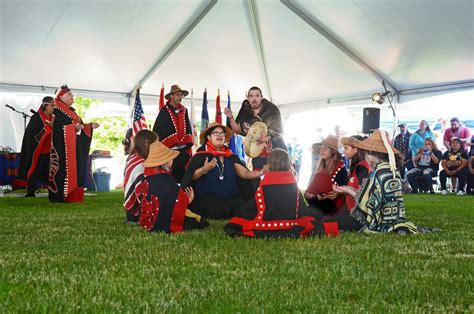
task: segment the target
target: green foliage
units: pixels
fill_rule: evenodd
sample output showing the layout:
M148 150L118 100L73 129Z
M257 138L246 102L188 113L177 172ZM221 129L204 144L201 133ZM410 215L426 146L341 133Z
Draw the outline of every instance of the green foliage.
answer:
M213 313L298 312L407 312L474 312L473 293L474 279L472 267L474 247L474 196L406 195L407 216L417 225L442 228L442 233L409 236L344 234L337 238L323 238L258 240L226 237L222 229L225 221L211 221L210 229L173 235L146 232L138 227L123 224L124 214L122 206L123 191L87 196L83 204L51 204L44 196L33 199L0 197L0 312L209 312Z
M99 128L94 130L93 140L91 146L91 151L96 150L110 150L113 156L119 156L123 155L123 150L121 142L124 138L127 129L126 126L127 124L126 117L121 116L109 117L87 117L87 110L101 105L102 101L79 97L75 97L74 107L76 111L82 118L84 122L95 122L100 124Z

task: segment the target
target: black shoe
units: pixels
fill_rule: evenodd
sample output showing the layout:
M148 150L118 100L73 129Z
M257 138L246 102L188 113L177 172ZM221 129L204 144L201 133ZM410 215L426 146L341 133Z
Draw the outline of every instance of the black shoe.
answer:
M429 193L430 194L436 194L434 190L430 190Z
M27 197L36 197L35 193L28 193L24 196Z

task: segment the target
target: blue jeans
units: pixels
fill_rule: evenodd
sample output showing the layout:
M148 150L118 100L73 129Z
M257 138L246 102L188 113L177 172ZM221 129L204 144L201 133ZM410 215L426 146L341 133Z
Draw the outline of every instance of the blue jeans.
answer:
M435 171L431 168L413 168L407 172L406 175L408 181L413 191L414 192L418 192L419 188L419 186L416 178L422 176L424 180L425 186L425 188L429 191L433 190L432 185L432 178L436 175Z

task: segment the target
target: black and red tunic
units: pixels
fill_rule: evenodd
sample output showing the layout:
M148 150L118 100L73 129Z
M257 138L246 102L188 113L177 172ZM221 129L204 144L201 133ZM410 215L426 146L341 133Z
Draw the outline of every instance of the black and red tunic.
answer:
M190 150L188 152L191 157L191 149L193 142L192 130L187 110L182 104L175 108L168 102L160 111L155 121L153 131L158 134L160 141L169 148L184 146Z
M357 163L357 164L352 172L347 185L348 186L355 188L357 190L359 190L361 183L362 185L362 180L368 177L371 170L370 165L365 159ZM350 211L355 207L356 203L353 197L346 195L345 200L347 208Z
M230 235L241 235L249 237L301 237L309 234L314 230L317 223L315 218L301 215L304 210L305 205L293 174L289 171L273 171L265 174L255 195L255 200L248 204L249 206L245 208L233 218L229 222L224 228L225 232Z
M46 115L41 108L31 118L25 131L22 143L19 172L18 171L18 176L15 180L14 185L23 187L27 185L28 180L37 168L40 155L46 156L49 160L49 155L51 147L51 135L52 129L49 124L52 118ZM45 169L37 169L40 170L44 170L47 177L48 165L39 165L42 167L46 166Z
M52 131L52 144L50 158L49 181L49 200L53 202L82 202L84 195L84 187L87 168L88 157L93 131L91 123L85 124L83 129L78 132L75 126L77 123L82 124L80 116L76 114L73 108L69 107L56 97L55 102L54 116L55 115Z
M151 231L160 231L168 233L176 233L192 229L203 229L209 225L206 220L188 210L189 199L185 192L180 188L171 174L160 167L154 167L152 168L145 168L144 174L146 178L135 187L135 192L141 203L141 214L139 219L139 223L142 228Z

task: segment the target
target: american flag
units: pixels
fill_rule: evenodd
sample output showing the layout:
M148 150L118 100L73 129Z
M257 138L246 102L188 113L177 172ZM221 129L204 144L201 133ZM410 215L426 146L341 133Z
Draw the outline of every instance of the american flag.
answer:
M147 125L139 94L139 90L137 90L134 108L133 117L133 127L132 138L134 138L137 132L143 129L147 129Z

